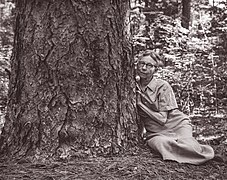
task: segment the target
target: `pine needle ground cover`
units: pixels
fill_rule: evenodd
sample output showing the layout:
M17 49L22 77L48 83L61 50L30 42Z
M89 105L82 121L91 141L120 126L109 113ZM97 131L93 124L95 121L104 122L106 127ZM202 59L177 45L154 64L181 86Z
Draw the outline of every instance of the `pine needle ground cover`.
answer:
M227 164L226 160L227 152L227 145L226 141L227 125L225 119L208 117L206 118L193 118L192 120L195 129L194 134L201 143L209 143L220 157L198 166L197 165L181 164L170 161L164 161L158 156L154 154L147 148L137 149L128 154L123 156L105 157L89 157L91 158L77 157L66 160L61 160L49 163L33 163L25 161L7 162L0 161L0 180L36 180L81 180L90 180L94 179L99 180L145 180L152 179L163 180L167 179L173 180L180 179L195 180L199 179L216 180L222 180L227 179ZM211 136L216 133L217 136Z

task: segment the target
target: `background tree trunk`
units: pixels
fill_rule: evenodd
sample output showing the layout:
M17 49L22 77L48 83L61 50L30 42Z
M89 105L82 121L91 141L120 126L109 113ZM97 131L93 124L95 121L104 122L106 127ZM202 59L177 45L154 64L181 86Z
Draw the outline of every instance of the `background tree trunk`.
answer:
M80 153L97 155L123 152L134 145L136 140L136 121L133 70L133 60L130 47L126 38L124 24L129 3L127 0L120 1L116 0L95 1L73 0L16 0L16 17L14 51L12 59L12 69L10 81L8 109L4 128L0 141L1 153L8 156L28 156L40 159L60 156L76 155Z
M191 9L191 0L182 0L182 19L181 23L182 27L183 27L188 29L189 27L191 12L190 13Z

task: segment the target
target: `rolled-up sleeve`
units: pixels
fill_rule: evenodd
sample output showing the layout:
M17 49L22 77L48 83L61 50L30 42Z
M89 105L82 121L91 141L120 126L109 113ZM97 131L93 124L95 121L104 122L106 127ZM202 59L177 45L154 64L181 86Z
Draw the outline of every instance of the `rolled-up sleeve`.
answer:
M167 111L172 110L178 108L178 106L176 100L175 95L172 88L169 84L169 83L166 82L160 89L158 94L159 98L158 96L159 106L158 104L159 108L159 111Z

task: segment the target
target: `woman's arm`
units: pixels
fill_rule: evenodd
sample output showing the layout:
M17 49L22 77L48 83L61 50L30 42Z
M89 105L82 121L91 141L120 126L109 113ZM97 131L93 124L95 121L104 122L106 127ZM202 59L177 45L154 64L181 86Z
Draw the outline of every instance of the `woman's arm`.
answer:
M146 107L146 106L141 103L138 103L138 106L151 117L151 119L155 121L161 125L163 125L167 122L167 118L168 112L164 111L160 111L158 112Z
M166 111L157 111L151 108L149 108L146 106L141 102L141 98L140 94L141 93L137 94L137 105L147 114L152 118L150 119L152 119L161 125L164 125L166 123L167 119L168 112Z

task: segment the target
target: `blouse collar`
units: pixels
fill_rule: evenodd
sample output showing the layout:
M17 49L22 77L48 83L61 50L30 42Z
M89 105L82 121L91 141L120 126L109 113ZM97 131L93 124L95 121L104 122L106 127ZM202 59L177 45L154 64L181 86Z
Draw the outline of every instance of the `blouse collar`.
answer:
M150 82L149 82L147 86L151 91L155 92L155 90L158 84L157 80L154 76Z

